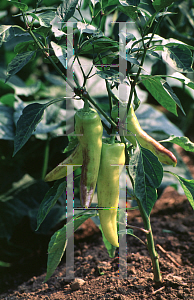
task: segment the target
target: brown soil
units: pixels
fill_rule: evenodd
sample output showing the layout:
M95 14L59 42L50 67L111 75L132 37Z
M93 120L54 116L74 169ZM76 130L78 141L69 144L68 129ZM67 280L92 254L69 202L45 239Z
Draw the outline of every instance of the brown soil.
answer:
M54 300L65 299L72 300L79 299L90 300L101 299L127 300L144 299L185 299L194 300L194 212L186 197L177 193L173 188L168 187L156 203L151 215L151 221L156 248L160 257L160 267L163 279L163 282L159 285L154 284L150 257L146 248L139 240L131 236L127 235L127 245L128 249L127 258L127 279L119 279L118 274L118 251L115 258L110 259L104 245L99 231L91 219L85 222L75 235L75 281L67 281L65 278L65 256L52 277L44 284L46 272L46 264L37 271L37 269L32 273L33 268L29 265L26 273L17 269L8 275L8 273L1 277L8 289L6 293L0 295L0 299L8 300L21 299L27 299L31 300L46 299ZM128 224L140 227L143 225L139 212L129 212ZM193 157L183 156L193 175L194 176ZM145 234L140 231L134 230L134 234L145 241Z

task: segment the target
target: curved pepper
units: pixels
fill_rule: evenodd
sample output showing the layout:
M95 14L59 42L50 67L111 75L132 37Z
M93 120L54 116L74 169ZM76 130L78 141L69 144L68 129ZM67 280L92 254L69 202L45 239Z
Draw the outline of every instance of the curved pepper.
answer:
M116 165L120 165L124 166L125 162L125 144L121 143L116 143L108 144L103 142L102 147L100 168L99 171L97 185L97 189L98 207L106 209L99 209L99 216L102 230L107 240L113 245L117 247L119 246L118 240L117 229L117 211L119 200L119 178L122 168Z
M80 183L80 197L81 205L84 206L89 207L92 201L92 200L96 185L100 163L101 150L102 146L102 139L103 127L99 116L96 110L84 106L84 108L77 111L75 115L75 132L78 136L79 141L82 149L82 155L83 159L81 176Z
M142 129L136 116L132 105L131 104L127 117L127 129L129 132L125 135L126 139L130 141L133 145L135 148L137 145L136 138L140 145L143 147L149 150L156 156L157 156L159 161L164 164L176 166L177 162L177 160L173 153L169 150L167 149L154 139L151 137ZM118 108L119 107L115 106L111 115L113 118L118 117ZM131 132L137 137L135 138L134 136L130 135L130 131ZM126 105L125 108L126 110Z
M80 167L75 165L82 165L83 158L82 157L82 149L80 145L81 144L78 144L74 151L73 151L69 157L68 157L56 167L50 172L47 174L44 180L47 181L52 181L60 179L67 176L67 169L66 165L74 165L74 170Z
M160 162L165 164L170 165L176 166L177 162L177 160L173 153L167 149L154 139L147 134L141 127L136 116L133 108L131 104L128 114L127 119L127 129L133 133L134 134L136 134L136 137L141 146L149 150L155 154L158 158ZM135 138L127 136L126 137L127 139L132 142L133 146L134 144L134 140ZM135 140L135 144L136 146L136 142Z

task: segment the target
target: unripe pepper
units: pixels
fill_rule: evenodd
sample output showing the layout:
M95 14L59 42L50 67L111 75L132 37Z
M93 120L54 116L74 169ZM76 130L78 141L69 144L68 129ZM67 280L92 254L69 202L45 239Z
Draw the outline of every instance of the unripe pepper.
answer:
M129 109L126 121L127 123L127 128L128 132L127 132L125 137L136 147L137 145L136 139L137 139L141 146L149 150L156 156L157 156L159 161L164 164L176 166L177 162L177 160L173 153L167 149L154 139L151 137L142 129L136 116L132 104ZM115 106L113 109L112 116L114 118L119 115L118 114L118 107ZM137 137L135 138L134 136L130 135L130 131L131 132ZM126 112L126 105L124 108Z
M100 162L102 143L102 139L103 127L99 116L96 110L91 108L86 104L85 104L83 109L78 110L75 115L75 133L79 136L77 136L79 141L82 148L82 155L83 159L81 176L80 183L80 197L81 205L84 206L89 207L92 201L93 196L95 189L97 181Z
M117 212L119 200L119 177L123 167L125 163L125 144L121 143L113 143L109 144L103 142L102 147L100 167L98 177L97 185L97 189L98 207L103 209L99 209L99 216L102 230L107 240L113 245L117 247L119 246L118 240L117 229Z
M47 174L44 180L47 181L52 181L60 179L67 176L67 169L66 165L74 165L74 170L80 167L75 165L82 165L83 158L82 157L82 149L80 145L81 144L78 144L74 151L73 151L69 157L68 157L56 167L50 172Z

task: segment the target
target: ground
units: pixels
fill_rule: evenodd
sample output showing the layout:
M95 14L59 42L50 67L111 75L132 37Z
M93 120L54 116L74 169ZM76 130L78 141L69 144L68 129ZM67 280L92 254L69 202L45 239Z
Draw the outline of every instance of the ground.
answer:
M91 219L85 222L75 235L75 280L69 281L65 279L65 256L52 277L44 284L46 272L46 261L40 258L35 261L33 259L23 262L26 268L22 268L22 261L12 270L0 275L2 293L0 295L0 299L8 300L23 299L28 300L45 299L54 300L65 299L69 300L82 299L86 300L105 299L123 300L152 299L162 300L167 299L186 299L190 300L194 299L194 212L186 196L178 194L172 187L167 187L156 204L151 214L151 221L156 249L159 255L160 267L163 279L163 283L156 285L153 281L153 276L150 257L146 248L139 240L131 236L127 236L127 279L119 279L118 274L118 251L114 259L109 258L108 254L102 240L101 234ZM142 220L138 212L130 212L128 218L128 224L139 227L143 226ZM189 167L194 178L194 159L184 154L183 158ZM134 230L134 233L145 242L145 234L138 230Z

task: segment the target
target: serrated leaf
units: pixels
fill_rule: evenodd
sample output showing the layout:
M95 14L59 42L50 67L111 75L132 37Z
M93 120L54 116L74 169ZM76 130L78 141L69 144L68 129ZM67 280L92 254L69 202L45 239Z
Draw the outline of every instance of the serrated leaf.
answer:
M41 224L44 220L50 211L51 209L55 204L58 199L62 194L66 188L67 183L65 179L63 179L65 178L58 180L54 183L53 187L49 189L40 205L37 216L37 226L36 231L38 230Z
M160 186L163 176L163 169L161 164L156 156L150 151L144 148L139 145L139 150L137 147L130 160L129 170L130 174L133 179L134 183L134 192L136 196L141 202L146 213L149 216L157 198L156 189Z
M194 181L193 179L191 180L186 179L172 172L165 171L171 174L176 177L179 181L184 191L184 192L192 207L194 210Z
M180 72L193 72L193 70L191 67L193 61L192 54L190 50L187 46L183 44L169 43L164 46L164 50L162 53L162 58L173 68L177 71Z
M89 218L95 216L95 214L93 213L86 213L82 215L77 215L73 218L62 228L56 232L55 233L51 238L48 248L48 253L47 270L47 274L45 280L46 281L50 278L60 262L66 248L68 238L71 238L65 233L72 232L66 227L74 228L74 233L78 228L79 226Z
M7 73L5 82L6 82L14 75L22 69L33 57L35 53L35 51L28 51L30 52L21 53L15 56L13 60L9 63L7 70Z
M155 99L164 107L171 112L177 116L177 112L176 107L177 99L175 99L174 100L172 92L171 95L166 89L164 84L166 83L162 78L158 77L154 77L147 75L143 75L141 76L142 82L146 88Z
M188 137L183 136L179 137L172 135L167 139L165 140L160 141L163 142L170 142L176 144L180 146L186 151L194 152L194 143L190 141Z
M14 140L14 151L13 156L20 150L29 139L31 137L32 133L36 128L37 125L41 120L43 116L44 112L48 105L48 103L45 104L33 103L24 108L22 114L17 122L16 133Z
M158 12L163 9L169 6L174 2L178 0L155 0L152 4L156 11L157 12Z

